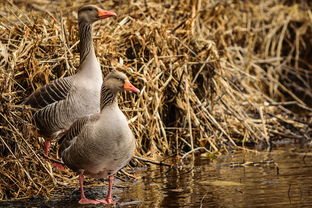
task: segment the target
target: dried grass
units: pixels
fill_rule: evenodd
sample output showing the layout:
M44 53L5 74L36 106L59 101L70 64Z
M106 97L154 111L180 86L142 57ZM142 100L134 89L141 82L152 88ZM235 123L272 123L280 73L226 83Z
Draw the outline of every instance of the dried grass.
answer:
M297 139L304 138L311 138L312 69L311 65L312 49L312 4L305 1L278 0L274 1L237 1L214 0L210 1L194 0L172 1L163 2L155 0L143 1L108 1L100 5L117 13L118 17L114 20L103 21L95 27L95 46L105 76L113 67L127 73L134 84L142 90L139 96L125 94L120 100L122 109L126 112L137 139L137 155L157 159L164 155L183 154L190 151L205 150L214 152L225 151L247 143L269 143L273 140L283 138ZM61 174L52 170L51 164L42 158L42 141L32 123L30 109L19 104L22 100L37 88L59 77L73 74L79 62L76 16L77 7L92 2L96 4L101 1L80 1L17 0L15 1L1 1L0 22L0 79L1 83L0 130L0 199L15 199L37 195L48 196L63 188L76 186L76 176L68 170ZM52 153L52 157L56 156L57 144Z

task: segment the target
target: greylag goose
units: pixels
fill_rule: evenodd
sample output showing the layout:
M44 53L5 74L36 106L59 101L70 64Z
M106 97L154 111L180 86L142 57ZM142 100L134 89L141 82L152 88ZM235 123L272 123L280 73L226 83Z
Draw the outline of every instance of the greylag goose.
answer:
M44 151L47 156L51 144L50 142L52 138L56 137L70 127L73 122L79 118L88 115L96 113L100 111L100 92L103 81L100 65L96 57L93 45L92 36L92 24L101 19L103 19L117 15L113 12L105 11L104 10L92 5L80 7L78 14L78 18L80 42L80 66L78 72L74 75L58 79L47 84L30 95L24 102L34 108L37 108L34 117L35 123L38 128L40 133L45 139L45 146Z
M96 204L100 203L109 204L117 203L112 200L112 190L113 174L126 165L134 154L135 146L135 142L133 134L128 125L126 117L118 107L117 96L118 92L125 90L135 92L140 92L128 80L127 76L124 73L114 70L105 77L101 90L101 96L100 103L101 109L100 113L95 114L83 117L74 122L70 128L63 136L60 141L62 141L59 151L64 164L74 171L79 173L80 191L81 195L80 204ZM108 191L106 199L98 200L93 200L85 198L83 187L84 175L89 175L96 178L103 178L108 177L109 181Z

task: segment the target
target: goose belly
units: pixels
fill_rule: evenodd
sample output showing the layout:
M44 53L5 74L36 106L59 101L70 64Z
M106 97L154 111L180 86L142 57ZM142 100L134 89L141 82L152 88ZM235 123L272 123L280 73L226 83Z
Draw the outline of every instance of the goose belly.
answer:
M85 169L85 173L97 178L102 178L115 173L127 164L130 160L134 154L135 146L135 142L134 137L126 122L122 129L114 124L114 128L109 128L109 124L102 124L102 128L94 132L92 140L92 144L97 144L89 147L93 149L93 154L92 158L95 158L91 162L89 166Z
M126 165L130 161L134 154L135 144L134 139L132 143L132 141L128 144L124 144L122 147L118 146L112 147L115 149L106 150L104 153L103 150L99 149L95 151L93 151L97 153L92 156L90 156L94 159L88 162L91 162L89 164L85 164L83 168L81 169L84 169L84 173L93 177L98 178L104 178L115 173Z
M131 159L133 155L134 154L130 154L126 157L121 159L109 160L103 159L101 163L95 166L91 166L90 168L86 168L84 173L93 177L98 178L104 178L108 176L109 175L115 174L116 172L128 164L128 163Z

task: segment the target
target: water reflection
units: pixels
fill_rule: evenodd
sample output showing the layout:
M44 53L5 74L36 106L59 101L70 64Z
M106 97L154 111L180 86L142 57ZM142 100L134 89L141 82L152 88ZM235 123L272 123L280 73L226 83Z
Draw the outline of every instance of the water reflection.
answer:
M126 207L159 207L163 208L176 207L286 207L312 207L312 155L301 150L280 149L269 152L254 153L248 152L240 152L233 154L220 157L213 161L203 159L196 161L192 169L172 170L165 175L167 168L162 168L145 171L138 173L143 175L142 181L140 181L129 189L119 194L120 201L139 200L144 200L144 202Z
M200 207L204 208L215 207L227 207L225 208L238 207L312 207L312 153L299 149L280 149L269 152L262 152L258 153L248 152L238 152L219 157L212 161L202 158L182 169L169 169L166 167L158 167L154 165L148 168L135 170L135 175L142 178L132 184L121 182L117 183L114 189L114 195L119 202L127 202L118 206L132 208L155 208ZM45 201L41 199L33 200L29 200L17 203L0 203L0 207L103 207L103 205L85 206L78 205L79 193L78 189L67 191L64 198ZM88 187L86 195L98 198L104 197L103 191L104 187Z

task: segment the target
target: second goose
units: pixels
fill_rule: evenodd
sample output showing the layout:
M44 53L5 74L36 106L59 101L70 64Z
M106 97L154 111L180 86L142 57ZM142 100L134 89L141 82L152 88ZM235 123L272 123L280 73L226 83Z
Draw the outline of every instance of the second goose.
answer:
M75 122L61 139L62 143L60 147L60 152L63 162L71 169L79 173L80 190L81 194L80 204L99 204L97 203L112 204L116 203L112 199L112 188L113 174L126 165L134 154L135 146L135 141L131 130L128 125L127 119L118 106L117 99L118 92L126 90L126 91L139 92L139 90L132 85L125 74L114 70L105 77L101 90L101 98L100 102L101 108L101 113L95 114L79 119ZM83 188L84 174L97 178L104 178L108 177L109 181L109 186L106 199L98 200L92 200L85 197Z

